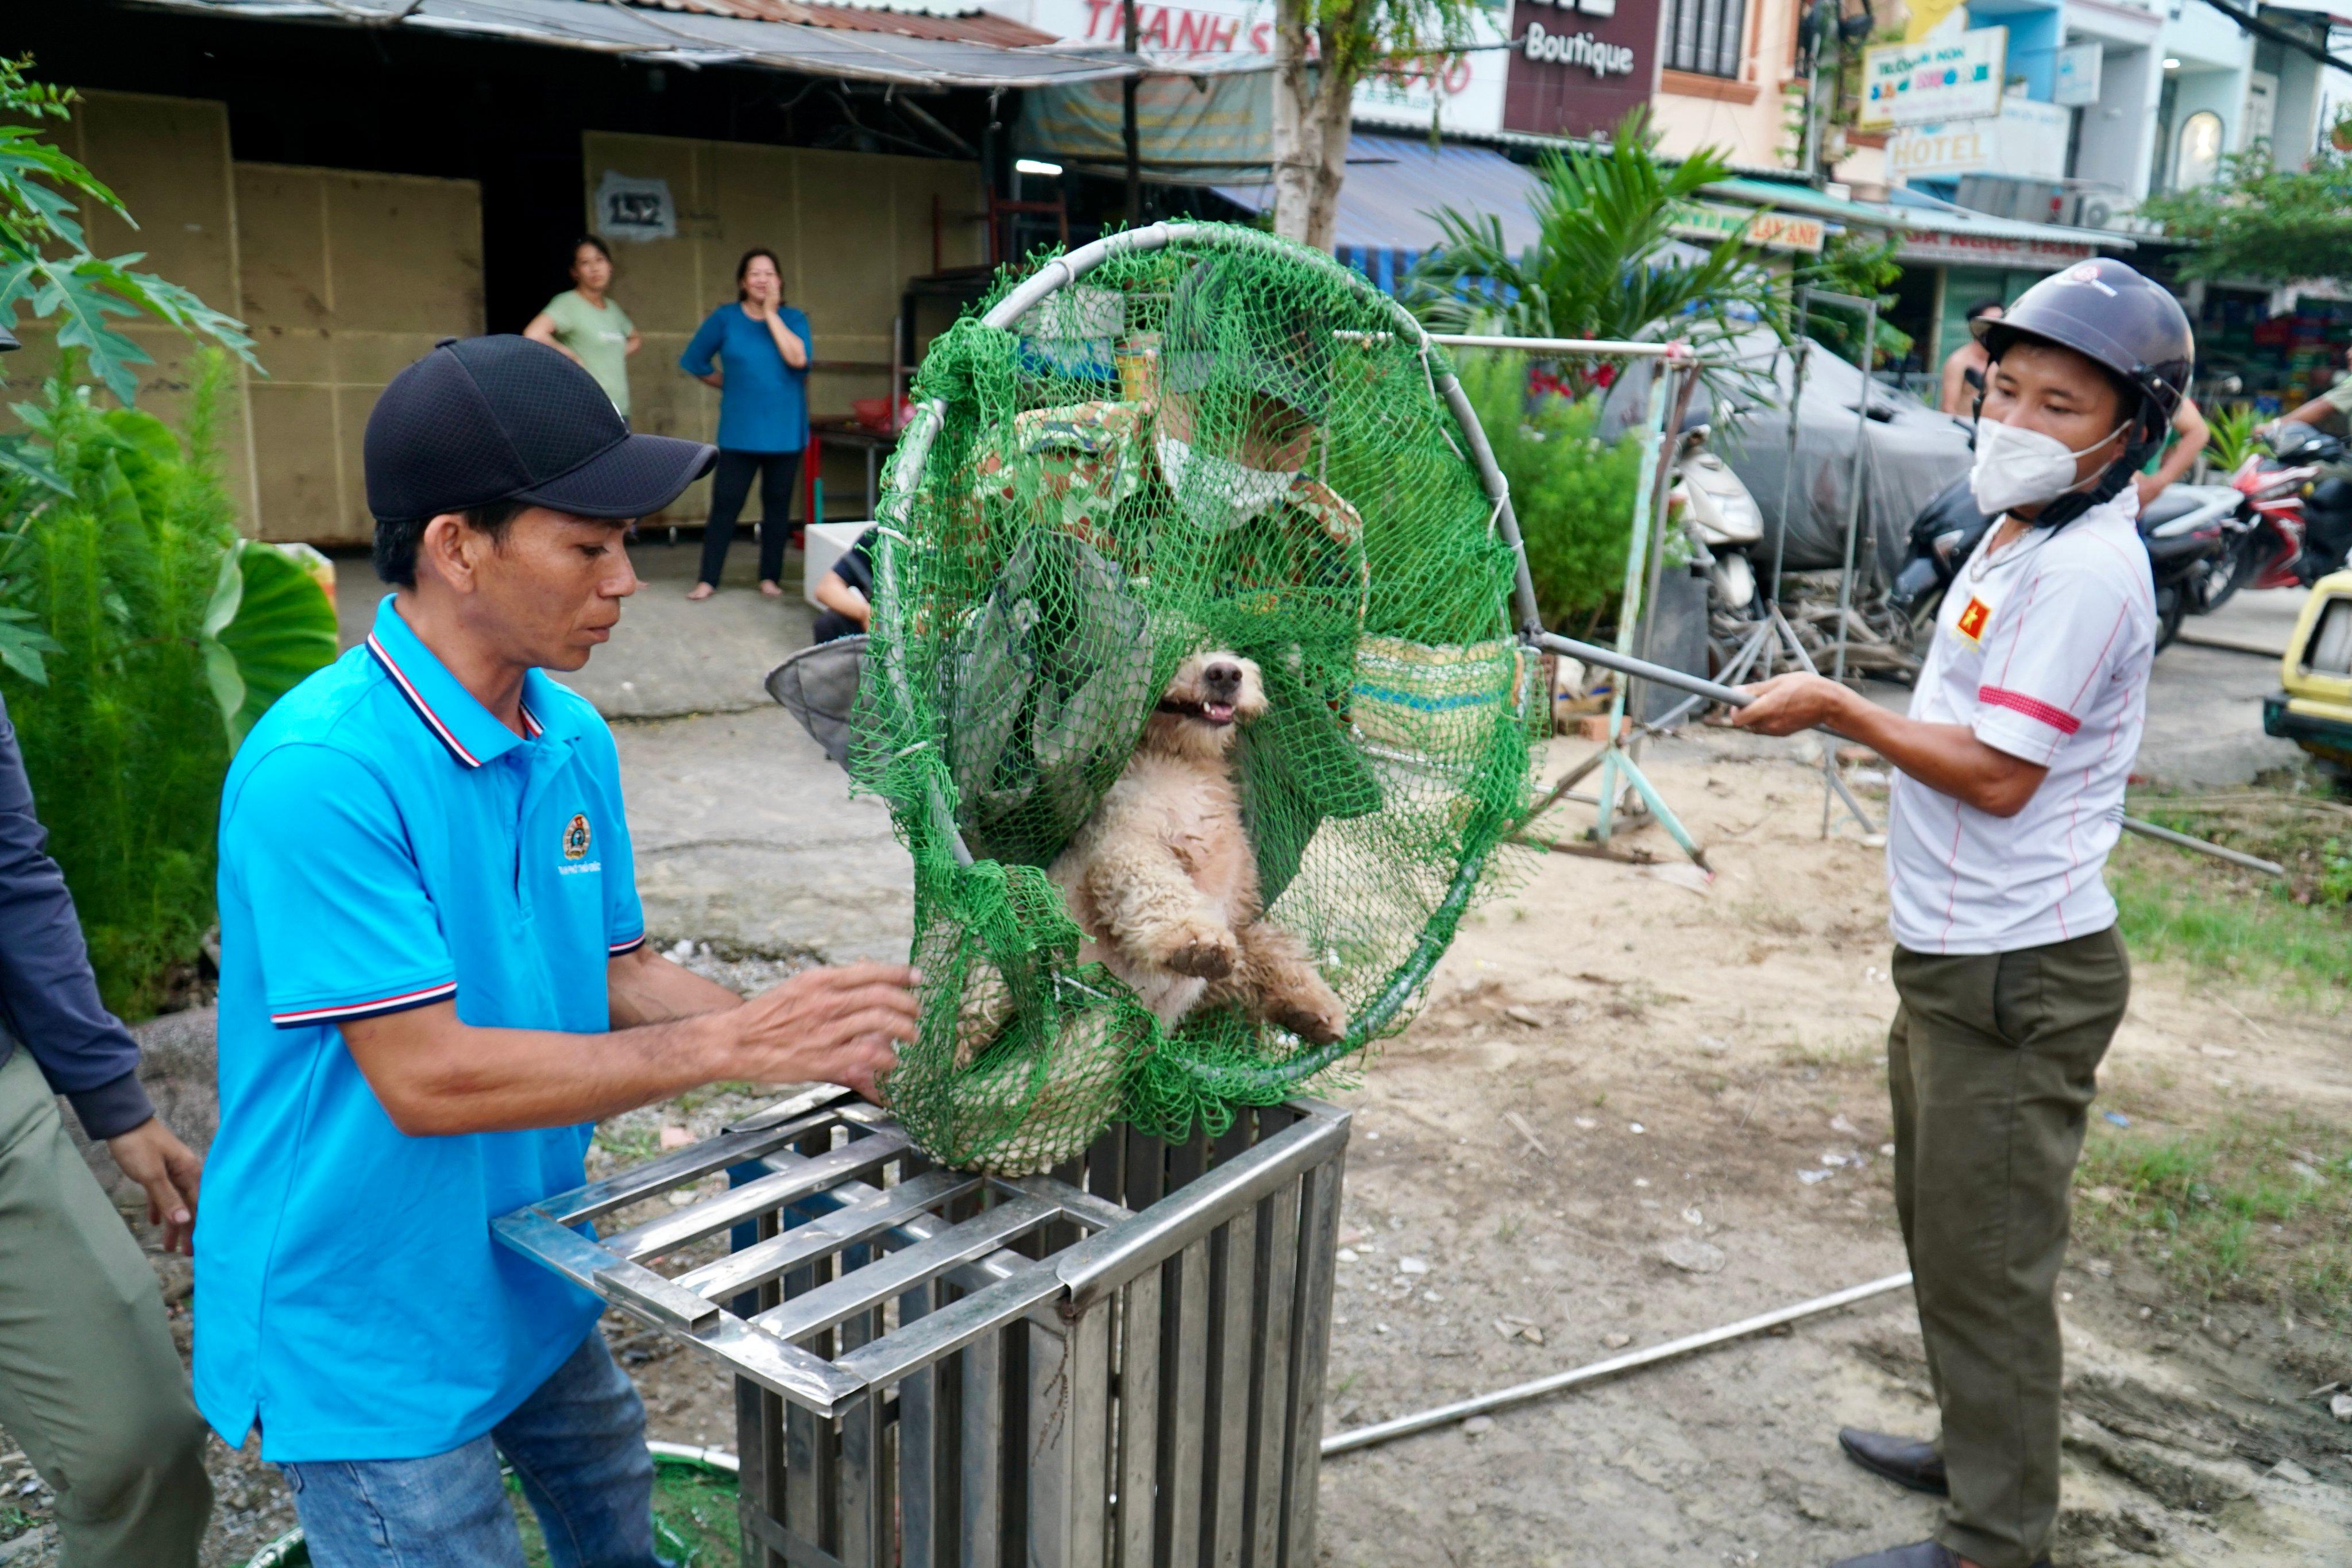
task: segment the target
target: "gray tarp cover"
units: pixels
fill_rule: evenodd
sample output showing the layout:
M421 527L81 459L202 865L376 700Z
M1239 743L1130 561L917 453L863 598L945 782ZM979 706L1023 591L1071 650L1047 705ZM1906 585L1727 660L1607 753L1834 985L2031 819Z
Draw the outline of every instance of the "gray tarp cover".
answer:
M1906 548L1910 524L1929 500L1970 468L1968 425L1927 407L1909 395L1873 384L1856 561L1866 572L1871 545L1875 542L1881 582L1891 581ZM1857 367L1816 342L1810 355L1798 422L1795 476L1789 487L1785 567L1790 570L1834 569L1841 564L1856 430L1856 400L1864 380ZM1769 373L1770 380L1737 398L1743 409L1716 438L1716 447L1752 493L1762 515L1767 536L1754 554L1760 576L1769 571L1774 531L1780 527L1783 480L1788 465L1788 408L1794 355L1762 332L1738 340L1743 363Z

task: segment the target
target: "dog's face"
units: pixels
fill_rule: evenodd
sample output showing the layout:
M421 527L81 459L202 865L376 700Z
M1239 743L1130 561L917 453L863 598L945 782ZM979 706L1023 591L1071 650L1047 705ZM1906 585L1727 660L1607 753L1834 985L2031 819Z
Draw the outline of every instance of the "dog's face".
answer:
M1238 727L1257 718L1266 708L1260 671L1255 662L1225 649L1196 653L1184 660L1170 682L1147 729L1146 744L1194 756L1221 754L1229 747Z

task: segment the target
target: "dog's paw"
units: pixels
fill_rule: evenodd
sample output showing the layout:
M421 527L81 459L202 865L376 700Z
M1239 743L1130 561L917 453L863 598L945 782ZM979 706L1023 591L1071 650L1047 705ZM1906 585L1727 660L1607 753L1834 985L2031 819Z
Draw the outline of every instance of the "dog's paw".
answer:
M1312 1045L1335 1043L1345 1036L1348 1021L1346 1012L1335 995L1311 1001L1286 1001L1268 1010L1271 1021Z
M1212 980L1222 979L1233 972L1240 957L1236 941L1229 931L1198 924L1182 931L1165 960L1166 968L1191 977Z

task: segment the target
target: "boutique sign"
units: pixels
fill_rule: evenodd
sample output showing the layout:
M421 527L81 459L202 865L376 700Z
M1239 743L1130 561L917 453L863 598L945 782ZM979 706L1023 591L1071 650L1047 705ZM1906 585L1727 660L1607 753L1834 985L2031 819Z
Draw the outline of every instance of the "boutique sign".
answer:
M1647 102L1655 86L1659 0L1515 0L1503 119L1506 129L1544 134L1585 135L1612 128L1628 110Z

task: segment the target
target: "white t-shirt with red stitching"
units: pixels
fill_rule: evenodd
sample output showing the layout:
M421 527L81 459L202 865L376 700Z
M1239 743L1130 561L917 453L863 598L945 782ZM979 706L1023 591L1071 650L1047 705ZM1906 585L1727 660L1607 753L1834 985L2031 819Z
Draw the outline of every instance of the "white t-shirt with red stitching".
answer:
M2117 909L2103 880L2104 861L2119 836L2126 785L2141 738L2156 622L2149 560L2137 531L2135 497L2129 489L2053 531L2031 529L1993 554L1980 547L1964 564L1946 596L1908 712L1914 721L1968 726L1985 744L2050 770L2024 809L2008 819L1988 815L1897 772L1893 784L1887 856L1894 937L1902 947L1924 953L2000 953L2095 933L2114 924Z

